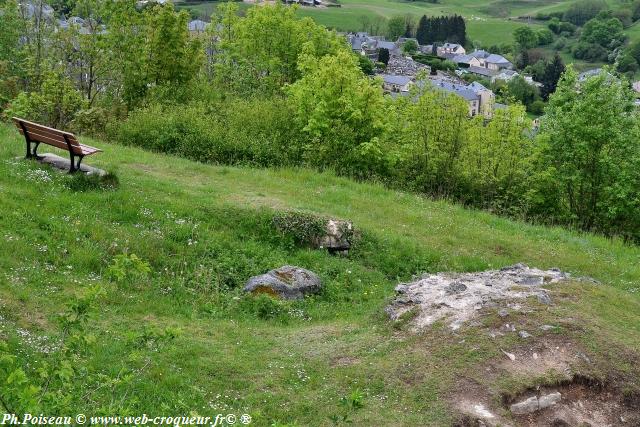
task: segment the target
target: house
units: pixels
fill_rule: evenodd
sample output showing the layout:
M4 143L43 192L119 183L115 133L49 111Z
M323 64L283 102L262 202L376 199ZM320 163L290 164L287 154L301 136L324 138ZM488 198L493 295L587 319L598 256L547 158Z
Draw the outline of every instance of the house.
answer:
M365 32L358 32L356 33L351 33L346 35L347 40L351 46L352 50L356 53L365 56L374 61L377 61L379 49L383 48L389 50L390 56L401 56L401 48L394 42L386 41L383 37L377 36L371 36Z
M468 85L457 83L442 79L434 79L429 81L432 86L437 89L452 93L464 99L469 104L469 116L473 117L478 115L482 115L488 119L492 118L495 101L495 96L492 91L488 89L478 82L474 82Z
M456 55L452 59L455 63L466 65L469 72L470 72L488 77L492 77L503 70L509 70L513 68L513 64L508 60L502 56L497 54L492 54L483 50L477 50L469 54Z
M19 2L18 4L21 16L27 19L37 19L35 20L43 19L48 21L52 21L55 13L54 8L42 1L28 1L26 2Z
M207 22L197 19L193 20L188 23L188 31L191 33L204 33L209 24Z
M381 76L383 80L383 89L388 92L394 93L403 92L409 92L410 87L413 83L412 78L408 76L396 75L383 74Z
M454 43L448 43L448 42L436 48L437 56L449 59L450 58L457 55L463 55L467 52L462 45Z

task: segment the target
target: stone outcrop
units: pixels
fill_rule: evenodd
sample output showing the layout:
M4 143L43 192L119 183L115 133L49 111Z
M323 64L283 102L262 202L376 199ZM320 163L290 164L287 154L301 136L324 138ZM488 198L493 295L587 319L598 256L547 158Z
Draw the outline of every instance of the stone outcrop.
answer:
M286 265L276 269L272 270L265 274L252 277L248 280L243 290L255 294L264 293L276 297L291 300L301 299L307 295L319 292L322 288L322 283L319 277L314 273L310 271L299 267Z
M505 268L474 273L444 273L424 275L414 282L401 284L396 287L397 296L386 309L387 314L394 320L400 319L403 314L411 311L416 313L412 323L413 329L420 329L439 320L446 320L452 329L456 329L475 316L479 310L485 307L495 307L499 305L514 310L519 310L519 302L528 297L535 297L541 303L551 305L552 301L544 286L570 278L568 274L557 269L543 270L529 267L521 263ZM509 312L505 309L499 312L500 317L506 317Z

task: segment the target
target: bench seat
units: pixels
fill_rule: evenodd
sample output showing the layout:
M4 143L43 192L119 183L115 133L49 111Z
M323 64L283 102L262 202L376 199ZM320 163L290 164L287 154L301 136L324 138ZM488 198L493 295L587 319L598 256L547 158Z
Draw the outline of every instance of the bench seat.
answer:
M19 118L13 116L13 120L20 133L25 137L26 145L26 158L39 158L37 151L39 144L43 143L49 145L68 151L70 155L71 164L69 172L72 173L80 169L81 160L86 156L103 151L85 144L81 144L73 133L62 131ZM31 149L32 142L36 145ZM76 156L79 159L75 161Z

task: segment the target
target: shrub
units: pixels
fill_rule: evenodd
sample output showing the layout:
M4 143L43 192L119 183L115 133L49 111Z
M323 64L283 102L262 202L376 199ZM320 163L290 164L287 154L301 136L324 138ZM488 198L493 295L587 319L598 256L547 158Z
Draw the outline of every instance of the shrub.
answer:
M151 273L151 269L148 263L144 261L134 254L125 254L116 255L112 263L107 269L106 275L109 279L119 283L126 281L132 281L137 279L146 278Z
M163 106L156 104L133 112L126 121L111 129L111 136L125 145L132 145L166 153L175 154L200 162L231 164L244 164L260 166L276 166L289 165L301 158L302 144L299 135L292 123L288 104L283 100L274 98L269 100L236 100L210 105L195 103L179 106Z

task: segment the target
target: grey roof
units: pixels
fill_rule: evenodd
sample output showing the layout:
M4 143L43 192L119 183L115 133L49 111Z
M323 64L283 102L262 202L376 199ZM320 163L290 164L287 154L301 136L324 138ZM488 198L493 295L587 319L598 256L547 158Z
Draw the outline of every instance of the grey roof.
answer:
M485 59L491 55L490 53L484 50L475 50L475 51L469 54L469 56L477 58Z
M205 31L206 28L209 24L207 22L200 20L193 20L188 23L188 30L193 32L194 31Z
M396 49L396 45L394 42L384 41L378 41L377 46L379 48L385 48L389 50L393 50Z
M455 43L451 43L447 42L448 43L444 43L442 47L444 48L451 49L455 49L461 47L463 47L459 44Z
M477 93L479 91L484 91L488 90L485 86L478 82L473 82L467 86L469 88L475 92Z
M450 59L453 61L457 63L463 63L468 64L472 57L471 55L457 55Z
M498 64L512 64L507 59L500 55L496 54L490 54L485 60L486 62Z
M469 101L478 100L479 96L468 86L452 83L447 81L434 79L430 81L434 88L443 90L460 96Z
M411 77L399 75L390 75L384 74L380 76L382 77L384 82L389 84L393 84L403 86L407 84L412 81Z
M499 73L495 70L491 70L486 68L473 66L470 66L467 71L477 74L489 77L491 77Z

